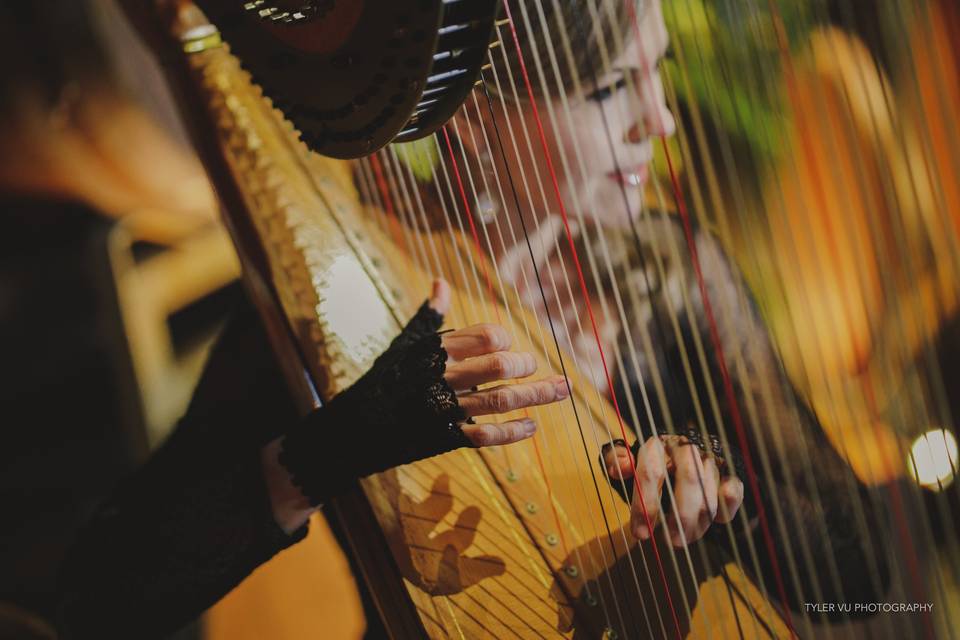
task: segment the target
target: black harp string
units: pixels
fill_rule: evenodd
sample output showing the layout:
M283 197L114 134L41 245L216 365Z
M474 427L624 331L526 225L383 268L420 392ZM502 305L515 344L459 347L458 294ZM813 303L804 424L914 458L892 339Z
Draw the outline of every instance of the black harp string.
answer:
M703 550L701 545L697 547L701 550L701 554L703 554ZM602 243L603 238L602 234L601 236L600 234L601 241ZM692 567L691 567L691 571L692 575L694 573L692 569ZM541 13L541 22L543 19L543 17ZM549 50L549 40L548 42L548 52ZM666 412L668 416L669 414L669 410ZM701 491L703 486L701 481ZM575 70L574 72L573 71L575 77L576 75ZM688 565L689 563L689 554L688 557ZM615 278L612 278L614 281L615 283ZM568 47L568 52L569 50L569 45ZM616 292L616 289L613 290ZM642 253L641 251L641 255L642 257ZM565 44L567 44L566 41Z
M631 231L632 238L634 242L647 285L647 289L650 290L649 279L649 271L644 256L644 252L641 246L634 219L630 208L625 186L621 184L621 193L624 204L624 209ZM608 143L615 166L615 169L619 171L620 166L616 156L615 147L612 141L609 121L602 103L598 102L597 108L600 113ZM697 397L697 391L690 374L690 369L685 350L681 354L684 360L686 367L687 378L694 400L697 404L696 411L701 432L705 432L705 425ZM668 432L675 433L674 424L670 414L670 409L663 400L663 396L661 391L660 399L664 407L664 414L668 424ZM610 72L609 58L609 54L606 54L606 45L603 39L603 31L600 29L600 35L599 42L601 49L600 53L605 62L605 66ZM711 575L714 573L702 545L697 545L703 564ZM664 332L662 322L654 306L652 311L654 316L655 327L662 339ZM644 122L645 119L642 113L637 113L636 116L629 120L621 115L620 120L624 123L628 124L633 121ZM728 528L726 528L732 544L738 566L742 566L733 537L732 531ZM653 249L658 255L662 254L657 245L656 235L651 233L648 238L652 241ZM612 25L616 25L614 13L609 4L607 6L607 12L610 16L610 21ZM595 71L591 78L594 90L600 89L596 73ZM754 628L756 628L755 612L751 608L750 612L753 622ZM673 379L674 386L678 384L675 378L672 368L668 371ZM698 480L700 484L701 491L705 491L702 480L698 471ZM677 338L678 344L682 345L682 338L678 333ZM613 38L619 39L619 34L614 30ZM619 99L614 101L617 107L622 106ZM663 275L662 265L658 265L661 270L661 279ZM587 67L596 68L590 62ZM628 83L632 85L632 73ZM630 100L631 105L636 104L635 100ZM689 304L685 304L686 307L689 315ZM650 346L648 337L646 346ZM642 382L642 377L638 375L638 379ZM630 93L630 98L634 97L633 93ZM597 20L596 12L593 19ZM618 45L622 50L624 45ZM632 338L627 339L632 343ZM651 424L654 423L651 416ZM735 608L733 613L737 615ZM628 88L633 91L633 87ZM686 298L684 302L688 302ZM704 500L706 496L704 492ZM737 621L739 626L739 618ZM568 46L565 41L565 46Z
M609 262L609 254L602 229L598 229L598 235L604 255L607 259L607 266L610 277L614 284L613 290L621 313L621 322L627 338L627 345L631 352L635 366L634 373L640 383L641 392L646 396L646 390L643 382L643 378L636 364L635 343L632 337L630 327L623 314L622 303L619 299L619 288ZM630 207L625 185L621 184L620 190L624 205L624 212L631 230L634 243L647 290L652 292L649 271ZM596 8L591 4L591 11L598 37L600 52L606 71L610 72L609 56L606 52L607 46L601 24L602 19L598 16ZM606 138L616 170L621 170L611 135L610 125L602 103L598 102L597 109L600 114ZM564 38L563 43L566 52L568 64L576 88L575 93L580 96L584 93L580 88L580 80L574 64L569 42ZM665 402L662 392L662 386L658 386L660 393L659 398L669 433L676 433L669 405ZM664 331L661 320L654 304L652 311L655 328L663 341ZM684 550L690 572L695 584L699 583L689 555L688 545L684 539ZM593 71L591 80L594 90L600 89L596 71L596 66L592 60L588 60L587 66ZM702 544L697 546L701 562L711 574L710 563ZM621 114L621 120L625 127L631 121L643 122L643 113L638 113L629 119ZM656 426L652 416L648 398L644 397L648 417L653 431L652 435L656 434ZM650 352L652 345L648 336L644 343L648 350L647 357L651 362L657 362ZM667 483L668 497L675 506L675 499L669 479ZM705 500L707 499L700 471L698 468L698 481ZM640 317L637 307L638 302L635 296L631 296L631 300L634 304L634 315ZM655 235L651 235L652 246L656 253L658 249ZM614 38L620 35L615 32L616 24L615 17L611 15L611 24L614 28ZM696 390L688 374L688 383L696 399ZM578 157L581 167L581 176L585 174L582 158ZM625 386L625 394L632 395L631 390ZM706 430L702 418L700 420L701 430ZM674 378L673 370L668 367L668 373ZM569 114L569 108L564 102L565 109ZM580 156L578 144L575 151ZM620 106L619 98L615 103ZM562 17L558 13L558 21ZM673 384L678 384L675 378ZM698 405L697 412L701 413ZM686 363L685 353L683 353L684 359ZM678 343L681 342L678 335ZM644 333L647 328L643 327ZM544 19L541 13L541 20Z
M598 591L597 594L599 597L599 602L604 612L604 616L608 626L610 626L610 620L608 612L608 606L603 595L602 591ZM452 188L448 180L448 194L451 199L455 199L455 195L452 190ZM465 167L469 167L469 163L464 152L463 152L462 157L463 164ZM589 585L585 584L588 600L592 595ZM559 517L556 515L556 511L554 509L555 519L559 528L563 526L559 521ZM445 164L446 160L447 154L443 154L440 156L440 162ZM442 149L439 148L439 133L435 138L436 142L438 146L438 152L442 154ZM493 251L492 246L488 244L488 248L490 249L492 258L493 258L495 262L495 254ZM544 484L548 487L550 486L549 480L545 477L545 473L543 479ZM474 202L477 202L478 198L477 199L475 188L474 190ZM462 220L458 220L458 224L462 230ZM469 207L469 202L465 202L463 207ZM553 490L548 488L548 494L553 494ZM461 238L466 234L463 231L461 231ZM508 304L508 299L504 297L505 304ZM504 294L501 282L501 291L502 295ZM468 253L468 257L472 260L472 256ZM477 285L479 288L479 280L476 280ZM478 296L482 296L478 289ZM555 505L551 504L551 508L553 509ZM448 222L448 228L452 228ZM451 161L455 160L451 156ZM470 215L469 210L466 215ZM446 172L446 168L444 167L444 171ZM489 236L487 236L488 242L489 240ZM462 146L460 151L463 151ZM457 212L458 217L460 212ZM543 471L542 467L540 471ZM498 272L499 274L499 267Z
M543 85L543 81L544 77L542 69L538 65L538 76L541 81L541 90L547 98L544 102L547 107L548 111L552 111L552 106L548 91L546 91ZM644 569L647 573L647 578L651 588L651 593L655 593L652 587L652 581L649 574L649 567L645 558L645 553L642 546L638 547L639 552L640 551ZM630 556L631 570L634 574L634 582L637 589L638 595L643 603L643 595L635 575L635 565L636 561ZM573 296L567 275L568 269L562 269L565 279L567 294L573 304ZM521 4L521 10L524 14L524 20L527 31L531 33L531 27L529 20L526 16L526 6ZM562 258L563 254L558 245L559 238L555 235L554 238L554 245L557 256ZM531 52L536 63L538 56L537 47L535 41L531 41ZM577 317L577 329L582 342L584 338L584 330ZM565 151L561 146L560 158L565 166L569 165L565 156ZM612 500L616 500L613 493L612 488L608 486L607 490ZM599 385L594 379L594 391L599 396ZM577 358L577 351L571 343L572 357ZM595 429L593 431L596 447L600 448ZM587 245L588 257L594 264L589 245ZM584 227L581 216L580 232L583 232ZM611 440L613 437L607 430L607 435ZM593 370L593 375L597 376L596 367ZM596 274L595 267L591 272L595 276ZM621 526L621 535L626 536ZM575 206L579 207L579 203L575 203ZM562 301L558 301L562 308ZM547 42L549 43L551 39L548 37ZM600 302L606 302L602 298ZM617 512L617 516L619 520L619 513ZM556 126L553 131L557 131ZM629 544L625 539L625 544ZM621 483L623 479L621 476Z
M523 214L523 210L514 177L508 171L507 175L516 209L516 214L523 232L524 239L537 282L537 289L544 304L544 309L550 310L547 302L542 277L540 273L527 226ZM497 119L492 99L487 88L487 83L483 82L482 86L496 137L499 151L505 165L508 165L506 149ZM615 559L616 557L616 548L604 505L600 495L600 489L595 475L591 472L590 477L592 481L607 532L606 536ZM566 376L566 366L560 345L556 324L548 310L546 316L562 370ZM576 402L572 400L571 404L577 424L582 446L587 451L586 437L583 432L583 425ZM492 72L499 96L503 112L508 114L503 97L504 93L497 74L495 62L491 55ZM506 122L510 135L515 156L519 159L520 155L512 125L507 117ZM520 167L521 176L531 209L533 208L531 193L521 162ZM510 85L516 95L516 87L513 81L512 73L504 55L505 68L508 73ZM622 575L622 568L619 563L612 563L622 585L626 584ZM606 577L608 581L612 580L610 572L606 572ZM612 592L617 592L611 581L610 587ZM606 555L601 544L600 549L601 555ZM527 133L528 152L531 147ZM615 598L614 604L618 609L619 605ZM587 414L592 419L592 414L588 409ZM502 38L498 28L498 38ZM514 104L520 104L515 98ZM538 221L534 216L534 222ZM553 286L557 287L554 281Z
M403 206L412 204L407 199L403 204L395 199L390 209L396 213L398 217L402 219L402 224L409 225L412 230L419 232L415 222L415 213L412 209L404 211ZM519 614L513 610L497 596L487 589L488 596L492 598L532 631L537 632L535 628ZM388 178L391 182L390 186L394 197L401 191L406 189L405 185L401 187L396 183L402 182L402 173L397 172L396 174L389 174ZM425 274L431 274L430 264L420 262L420 256L410 253L411 257L416 264L418 270ZM523 602L524 599L522 595L505 588L505 592ZM456 619L456 615L450 607L449 613L453 617L455 626L460 629L460 624ZM509 531L516 524L504 521L504 525ZM378 153L382 156L388 156L392 150L384 150ZM441 272L431 272L434 277L446 275ZM451 602L449 596L445 596L447 603ZM502 517L502 513L498 508L497 512ZM387 211L383 210L384 215L387 215ZM415 182L412 188L416 188ZM407 247L409 251L413 247Z
M604 316L611 316L605 295L604 288L600 285L599 270L591 248L588 225L584 223L583 212L575 189L573 192L573 204L582 232L587 240L585 247L595 285L601 294L600 300ZM629 332L629 325L626 321L623 311L622 302L619 298L619 284L613 271L605 239L601 230L597 232L600 242L600 252L605 261L608 277L613 284L613 290L620 314L620 320L624 330ZM574 153L576 157L581 179L585 179L586 173L582 155L573 125L568 102L564 93L559 92L569 133L574 142ZM566 33L566 26L562 21L562 12L556 11L558 22L557 28L565 45L568 65L571 69L575 87L579 87L579 81L569 46L569 38ZM551 39L546 39L547 51L558 86L563 85ZM679 582L688 619L692 618L688 599L672 547L671 555ZM614 350L621 379L628 399L632 397L627 386L622 357L615 342ZM544 75L535 44L533 58L541 78L541 89L547 93L543 80ZM560 156L568 183L571 177L569 162L565 156L565 149L561 149ZM695 584L697 579L688 550L683 547L688 569ZM551 123L555 131L559 131L552 105L547 100L547 108ZM549 29L540 2L536 2L538 16L542 25ZM521 5L524 16L525 25L529 31L530 25L525 6ZM633 343L628 342L634 364L637 360ZM668 480L668 497L673 501L672 488ZM632 417L635 425L638 423L634 408ZM595 12L591 19L599 26ZM706 624L708 630L710 625L708 618ZM665 514L661 513L661 522Z
M546 465L543 461L552 462L549 445L549 431L554 429L549 427L543 434L541 441L544 445L543 456L537 451L537 460L543 464L540 468L551 505L556 526L562 531L564 527L560 520L556 504L557 497L546 475ZM503 302L508 314L512 319L512 310L501 279L497 256L485 224L483 225L484 234L488 251L497 274ZM461 151L461 157L471 185L475 206L479 208L480 201L464 147L458 123L454 119L453 124ZM477 144L468 110L465 104L459 115L464 119L471 137L471 141L475 150L480 148ZM599 601L603 609L607 625L611 627L608 610L608 606L601 590L598 591ZM522 319L527 340L529 344L534 345L527 322L522 310L517 314ZM502 248L506 248L498 218L493 216ZM540 335L544 358L549 362L549 356L541 326ZM585 567L578 546L573 546L574 554L580 567ZM479 106L476 100L476 91L472 95L477 110L479 124L483 128L482 117L479 111ZM519 304L522 305L516 281L513 281L513 289ZM588 601L593 595L588 582L584 583ZM486 177L481 169L481 176L489 195L489 186L486 181ZM564 540L565 557L570 557L570 550ZM498 183L498 188L501 198L501 202L505 205L502 189ZM507 221L511 226L511 232L515 237L509 215L505 215ZM592 567L596 568L596 562L591 553L590 558ZM580 484L581 492L585 493L579 474L577 478ZM562 428L567 429L566 419L564 419ZM494 166L495 177L499 182L499 177ZM582 531L582 516L578 517ZM550 470L556 474L555 467ZM486 133L484 129L484 137L486 142ZM489 151L489 142L487 141L487 148ZM577 509L578 516L580 513L579 507ZM544 424L541 419L539 424ZM534 446L538 446L535 441Z
M702 273L692 228L684 202L683 195L672 165L664 136L660 135L661 141L673 184L674 195L683 224L686 240L710 331L711 344L716 354L716 361L723 380L725 400L731 412L748 472L747 482L756 499L760 528L763 534L764 542L774 570L778 590L783 606L783 615L791 633L794 633L778 561L758 490L758 479L751 474L753 466L748 441L744 430L736 396L725 362L721 341ZM639 24L633 11L633 20L635 29L639 34ZM639 64L645 65L642 59Z
M549 171L551 181L558 200L558 204L563 221L570 250L576 264L581 291L584 296L590 318L595 340L597 341L598 349L604 369L604 373L607 383L611 388L611 392L613 392L611 379L606 365L595 319L584 279L577 255L577 251L571 234L562 196L559 192L559 185L545 137L542 122L539 116L536 102L533 96L533 89L528 77L522 54L517 37L515 27L510 14L509 3L505 1L504 6L508 19L507 23L511 28L514 43L518 53L518 64L523 75L529 99L533 101L531 105L532 112L537 121L537 127L541 145L543 148L543 157ZM675 609L672 603L672 598L660 557L655 537L651 538L653 550L656 557L658 566L665 589L664 592L670 604L670 609L673 616L673 621L678 635L680 634L679 623ZM612 400L617 417L618 424L623 431L624 425L618 406L616 398L613 396ZM631 557L630 572L634 575L635 585L639 591L639 583L636 577L636 569ZM531 52L539 65L538 56L535 41ZM649 516L645 515L648 528L652 530L653 527L650 525ZM547 108L551 107L549 100L546 100ZM541 86L542 88L543 76L541 68ZM578 323L579 328L579 316L574 316ZM608 490L612 493L612 488L608 484ZM527 23L528 33L532 33L529 27ZM525 7L521 4L521 9L525 11ZM538 175L535 164L535 175ZM569 298L573 297L568 291ZM555 244L558 238L554 237ZM562 313L563 308L561 304L560 308ZM542 194L542 182L540 185ZM621 528L621 534L625 536ZM647 513L645 507L643 512ZM575 357L575 351L572 357ZM549 95L548 91L545 95ZM582 326L580 330L582 333ZM617 516L619 519L619 512Z
M471 215L469 203L465 201L464 206L470 218L471 231L474 236L475 247L481 257L484 252L476 229L478 225L483 232L484 241L494 272L502 303L507 314L507 325L512 333L515 326L513 311L504 284L496 251L491 240L487 224L482 217L480 198L457 119L451 121L460 152L461 164L468 180L473 202L473 211L478 212L476 216ZM564 531L565 527L561 524L553 489L547 475L543 459L550 460L549 451L549 441L545 433L540 441L532 440L553 516L560 535L565 557L571 554ZM466 102L458 113L465 122L470 136L473 149L479 150ZM484 267L484 274L488 282L488 295L495 305L496 300L489 277L489 272ZM533 344L526 320L521 310L519 314L523 321L528 344ZM455 163L453 148L445 127L444 134L452 160ZM489 198L490 189L485 175L481 167L480 175ZM503 238L498 219L494 214L497 232L503 245ZM538 442L544 442L544 451L542 457ZM512 287L519 300L519 294L515 281ZM463 183L458 173L458 182ZM470 94L475 98L475 91ZM507 469L511 468L508 460ZM467 198L464 190L463 197Z
M609 626L609 615L607 606L601 589L598 593L601 600L601 604L604 608L604 614L607 620ZM542 327L541 329L541 341L544 347L544 357L549 360L549 356L547 352L544 339L543 340ZM505 216L508 223L510 225L511 233L515 239L516 235L512 226L509 215ZM622 621L622 615L619 609L619 604L615 602L614 603L617 615ZM571 393L571 401L575 409L574 414L577 418L577 414L575 406L575 399ZM491 244L490 249L492 257L496 262L496 254L493 249ZM581 485L581 491L584 491L582 483L582 479L578 475L577 477L578 481ZM566 376L566 370L561 362L561 368L563 371L565 378ZM534 260L533 267L538 276L537 268L536 263ZM502 195L502 186L498 185L498 189ZM591 556L591 564L596 565L595 561ZM464 116L468 117L469 114L466 113L466 109L464 109ZM524 277L526 277L525 271L521 271L524 273ZM588 588L588 596L591 595ZM518 298L519 300L519 293L517 293ZM502 202L506 202L501 198ZM509 209L505 209L505 211L509 211ZM478 118L480 117L478 114ZM549 321L549 314L548 319ZM482 119L481 122L482 125Z
M538 290L544 303L545 315L550 330L553 343L562 374L567 377L567 369L556 326L556 322L549 311L544 290L543 282L523 215L519 196L513 176L508 171L507 176L516 210L516 215L520 223L524 240L531 262ZM627 583L622 575L622 569L616 561L616 547L595 474L588 472L600 508L606 532L606 537L610 546L613 562L608 563L603 545L599 545L602 566L615 568L618 580L623 586ZM485 82L481 85L487 102L487 106L493 125L499 151L506 165L506 153L492 100ZM571 406L583 449L588 449L578 406L574 397L571 393ZM613 577L610 571L604 571L612 594L616 593L617 589L613 584ZM613 604L617 615L625 629L618 598L614 597ZM602 599L603 589L598 586L597 590ZM590 408L584 408L585 412L590 415Z
M510 209L505 196L496 164L492 162L491 166L501 205L511 238L512 246L519 246L519 241L509 213ZM483 116L477 96L478 91L474 91L472 96L477 121L480 128L487 154L492 158L493 150L483 120ZM558 425L567 437L568 449L575 460L577 456L571 438L569 424L565 415L555 407L551 407L551 413L555 416L559 416L560 420L553 420L551 424ZM546 361L550 360L549 350L539 312L533 309L539 332L539 343L541 352ZM577 485L581 492L584 504L588 503L588 493L581 474L583 467L576 464ZM605 557L599 565L589 545L586 549L593 575L599 575L598 566L606 567ZM495 215L493 219L503 254L507 254L507 244L502 232L499 216ZM583 523L583 514L574 497L574 505L580 531L588 532ZM525 305L519 291L519 283L513 279L513 289L519 309ZM532 290L527 270L521 266L520 272L526 292ZM602 590L599 590L600 600L608 626L610 625L610 617ZM534 344L525 315L518 313L523 322L529 344ZM584 566L579 547L574 546L574 552L581 567ZM584 583L588 599L592 596L589 581ZM549 440L550 432L555 431L557 426L547 430L544 435L544 440ZM479 148L475 141L471 125L470 134L475 148ZM591 520L592 527L597 536L596 523ZM481 172L487 190L486 178ZM497 255L491 247L491 255ZM554 434L559 442L560 434ZM561 443L555 450L563 447ZM601 555L605 555L601 547Z
M542 186L542 181L539 176L539 172L535 160L537 156L533 151L529 138L529 134L526 130L525 123L521 117L520 122L525 138L527 150L532 160L531 164L533 168L534 172L540 186L541 200L545 202L545 196ZM517 97L516 84L513 79L512 71L506 60L506 54L501 46L501 52L504 59L504 67L508 75L508 80L514 96L514 104L519 106L520 102ZM536 270L537 260L533 255L532 246L530 243L530 234L526 232L525 222L522 216L522 210L515 192L515 198L517 205L518 216L525 230L524 234L531 256L535 268ZM532 198L531 191L527 182L522 162L517 166L519 166L521 177L525 187L525 191L531 211L535 211ZM497 74L495 62L492 69L498 93L504 113L508 113L503 99L504 93ZM567 338L567 343L571 345L571 350L570 357L573 358L575 366L577 365L576 352L572 347L572 343L569 336L566 320L562 317L560 324ZM533 212L533 220L537 228L537 236L541 241L541 249L545 256L549 253L543 243L543 235L539 219ZM513 128L508 117L506 122L515 154L519 160L519 151L516 144L516 137L513 132ZM559 301L560 297L558 293L557 294L555 276L552 271L548 269L551 282L554 292L554 298ZM541 298L544 302L545 309L549 309L549 304L546 298L545 292L542 286L542 281L538 280L538 285L540 290ZM584 451L588 451L585 437L582 431L582 423L578 421L578 427L581 437L581 443L584 447ZM587 413L591 421L591 429L596 433L596 427L593 421L592 411ZM501 144L501 153L505 155L505 149L502 144L502 140L498 135L498 140ZM634 582L638 590L638 597L643 595L635 578ZM612 538L608 537L611 543L611 549L615 552L615 546L613 545ZM492 110L492 100L490 100L488 95L488 107ZM512 181L512 176L507 175L511 180L511 187L515 189L515 185ZM558 250L556 238L554 234L554 247ZM592 476L596 489L599 490L596 484L596 477ZM563 317L563 308L561 305L560 311ZM631 571L634 571L633 565L631 563ZM495 116L491 116L496 124ZM603 510L605 522L606 524L606 516ZM569 281L566 282L569 290ZM617 566L619 572L620 568L619 563ZM607 525L608 531L609 534L609 525ZM551 329L556 329L552 325ZM499 135L499 126L497 130ZM601 500L601 509L603 509ZM559 342L557 344L559 350Z

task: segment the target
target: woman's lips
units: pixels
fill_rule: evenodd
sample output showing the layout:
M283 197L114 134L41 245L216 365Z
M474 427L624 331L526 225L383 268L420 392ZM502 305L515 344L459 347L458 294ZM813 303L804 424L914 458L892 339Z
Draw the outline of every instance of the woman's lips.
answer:
M647 163L633 167L622 169L618 171L612 171L607 173L608 178L621 185L631 187L641 186L647 182L649 171Z

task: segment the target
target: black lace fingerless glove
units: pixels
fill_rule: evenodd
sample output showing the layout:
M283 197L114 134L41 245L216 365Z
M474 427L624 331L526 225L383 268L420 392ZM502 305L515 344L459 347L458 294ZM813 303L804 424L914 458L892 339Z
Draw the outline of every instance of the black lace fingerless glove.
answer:
M708 441L704 440L703 435L699 430L691 429L677 434L685 437L690 444L699 448L701 452L712 457L715 461L719 470L721 479L733 475L739 477L745 485L744 502L740 509L745 509L748 514L754 514L752 501L745 468L742 457L738 449L732 445L725 451L722 446L719 437L713 434L708 434ZM631 505L635 484L633 479L626 479L622 481L618 478L609 478L611 485L622 499ZM634 462L636 461L642 442L638 439L630 448ZM665 490L661 496L661 507L665 512L669 511L669 496ZM600 457L600 466L605 467L603 459L610 445L603 446ZM627 446L623 439L614 439L613 446ZM665 430L658 430L657 436L671 435Z
M356 479L400 465L472 445L459 428L465 417L454 392L444 379L447 357L438 332L444 318L425 303L382 355L378 357L369 371L352 386L309 415L284 437L279 459L312 504L317 505L348 488Z

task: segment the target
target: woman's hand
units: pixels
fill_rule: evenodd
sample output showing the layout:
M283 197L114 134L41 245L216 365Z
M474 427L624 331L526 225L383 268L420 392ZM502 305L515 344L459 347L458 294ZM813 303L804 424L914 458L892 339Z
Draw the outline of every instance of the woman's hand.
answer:
M530 353L510 351L511 337L505 328L495 324L477 324L443 334L441 342L449 357L444 377L452 389L457 392L459 404L468 417L491 416L529 407L551 403L568 397L569 391L565 377L553 376L539 381L497 385L481 390L475 388L480 385L530 377L537 369L536 359ZM512 443L532 436L537 427L530 417L497 423L486 421L475 424L464 424L462 430L474 446L488 446ZM441 314L449 309L450 292L449 285L443 280L436 280L429 305Z
M536 425L528 417L498 423L488 419L476 425L471 419L476 416L492 416L563 399L569 394L564 377L553 377L538 381L496 385L482 390L476 386L527 377L537 369L532 354L511 352L509 332L497 324L479 324L437 335L442 317L422 307L363 377L265 447L261 457L275 520L288 533L302 526L315 506L344 489L358 478L465 446L489 446L513 443L533 435ZM450 287L444 280L436 280L428 305L441 315L450 307Z
M635 464L632 452L621 444L605 445L602 456L606 472L616 486L622 478L627 485L628 495L632 492L630 531L637 538L644 541L652 536L647 521L655 529L659 519L664 481L670 475L676 503L672 512L666 514L667 528L671 544L678 547L700 539L714 522L725 523L732 521L743 501L744 489L742 481L735 476L729 475L722 477L716 460L682 435L651 436L637 451Z

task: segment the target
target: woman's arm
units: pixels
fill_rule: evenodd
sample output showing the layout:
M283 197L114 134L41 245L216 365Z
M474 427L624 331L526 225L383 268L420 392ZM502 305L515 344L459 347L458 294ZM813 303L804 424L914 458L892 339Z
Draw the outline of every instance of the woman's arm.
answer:
M167 634L208 608L263 562L305 536L308 517L319 505L367 475L464 446L505 445L531 436L537 427L530 419L462 424L467 417L487 416L563 399L568 391L562 377L470 390L474 386L531 376L537 364L530 354L511 352L508 332L496 325L477 325L438 335L451 292L445 283L438 281L431 299L358 382L304 418L298 417L254 310L245 304L239 309L213 353L186 416L156 455L100 508L76 544L63 569L62 621L67 634L76 638L120 634L150 637Z

